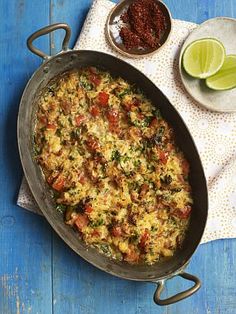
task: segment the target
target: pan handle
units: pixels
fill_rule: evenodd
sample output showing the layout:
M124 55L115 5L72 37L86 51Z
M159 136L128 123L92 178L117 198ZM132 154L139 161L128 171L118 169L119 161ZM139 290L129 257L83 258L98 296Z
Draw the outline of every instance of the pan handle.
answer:
M27 46L30 51L46 60L50 58L50 56L40 50L33 45L33 41L39 37L43 35L45 35L54 31L58 29L64 29L65 31L65 36L62 43L62 50L60 51L66 51L68 50L68 46L71 34L71 30L68 24L62 23L57 23L45 27L37 31L30 36L27 40Z
M154 294L154 302L159 305L163 306L165 305L169 305L180 301L190 296L196 292L197 291L198 291L201 286L201 284L200 280L195 276L184 272L177 275L180 276L183 278L194 282L194 286L190 288L185 291L179 293L166 299L160 299L161 294L164 288L165 280L162 280L158 282L158 285L156 290Z

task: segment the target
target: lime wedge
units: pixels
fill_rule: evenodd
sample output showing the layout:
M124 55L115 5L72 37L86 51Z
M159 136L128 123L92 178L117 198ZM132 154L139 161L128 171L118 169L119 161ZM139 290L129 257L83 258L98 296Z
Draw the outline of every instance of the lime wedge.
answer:
M221 68L216 74L206 79L206 83L209 88L216 90L226 90L231 89L236 87L236 55L228 55L226 57L222 67Z
M215 39L207 38L197 40L193 42L185 49L183 57L183 66L186 72L190 75L196 78L204 79L213 75L219 71L223 64L225 57L225 49L222 43Z

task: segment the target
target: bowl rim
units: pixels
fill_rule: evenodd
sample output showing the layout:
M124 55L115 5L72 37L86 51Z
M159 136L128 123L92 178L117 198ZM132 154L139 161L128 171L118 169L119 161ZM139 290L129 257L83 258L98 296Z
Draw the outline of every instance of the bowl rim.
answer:
M169 20L168 23L170 27L170 29L166 39L161 46L158 47L152 51L147 53L138 54L130 53L126 50L124 50L117 46L114 42L110 33L109 27L112 14L113 14L118 7L122 4L128 0L122 0L116 4L110 11L106 20L105 29L105 35L109 43L112 47L113 49L117 51L121 54L127 57L136 59L148 56L150 56L161 50L168 42L172 33L173 29L173 19L170 11L166 4L163 1L159 0L154 0L158 3L161 3L166 10L169 16Z

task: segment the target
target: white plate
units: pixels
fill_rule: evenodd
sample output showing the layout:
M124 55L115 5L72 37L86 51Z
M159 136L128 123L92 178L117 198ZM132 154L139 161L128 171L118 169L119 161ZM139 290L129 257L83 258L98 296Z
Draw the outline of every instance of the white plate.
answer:
M203 38L215 38L221 41L224 45L226 49L226 54L236 54L236 19L224 17L216 17L218 18L211 19L205 22L195 29L189 36L186 40L182 48L180 53L179 64L180 75L183 83L188 93L200 104L206 108L210 110L221 112L236 112L236 88L226 91L216 91L209 89L206 85L204 80L201 80L190 77L185 71L182 66L182 56L185 49L190 43L196 40Z

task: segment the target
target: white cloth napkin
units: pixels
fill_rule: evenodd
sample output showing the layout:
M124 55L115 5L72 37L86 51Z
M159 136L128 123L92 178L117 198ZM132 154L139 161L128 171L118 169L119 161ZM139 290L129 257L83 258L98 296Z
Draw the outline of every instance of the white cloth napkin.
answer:
M173 31L168 43L162 50L152 56L139 59L129 59L122 56L112 49L107 42L104 33L104 29L107 15L115 4L107 0L95 0L88 14L82 30L74 49L87 49L101 51L114 55L125 60L140 70L147 76L165 93L184 119L197 145L203 164L208 183L209 195L209 213L208 220L202 243L223 238L236 238L236 114L227 114L211 112L202 108L195 102L191 98L185 91L181 82L178 71L178 54L181 46L188 35L198 25L191 23L178 20L173 20ZM36 213L41 213L37 205L33 198L25 179L24 179L21 186L17 204Z

